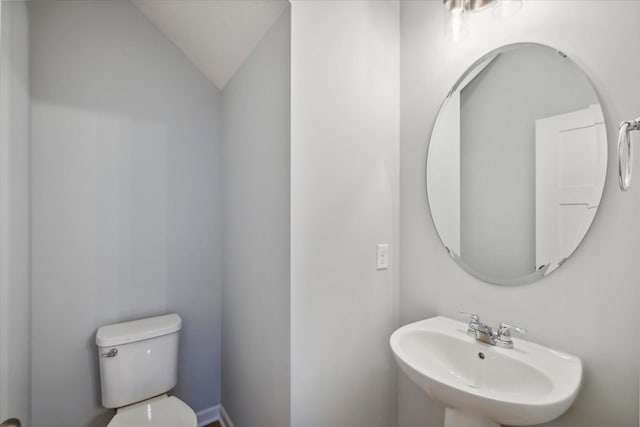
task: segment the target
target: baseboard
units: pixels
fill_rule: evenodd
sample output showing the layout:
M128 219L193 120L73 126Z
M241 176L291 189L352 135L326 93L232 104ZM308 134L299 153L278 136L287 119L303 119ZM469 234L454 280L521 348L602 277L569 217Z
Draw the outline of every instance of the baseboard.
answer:
M219 404L212 407L196 412L198 427L202 427L212 423L218 420L223 427L235 427L229 416L222 405Z
M230 418L228 414L222 405L220 405L220 421L222 425L222 427L234 427L234 425Z
M220 411L221 405L219 404L212 407L196 412L198 427L202 427L212 423L220 419Z

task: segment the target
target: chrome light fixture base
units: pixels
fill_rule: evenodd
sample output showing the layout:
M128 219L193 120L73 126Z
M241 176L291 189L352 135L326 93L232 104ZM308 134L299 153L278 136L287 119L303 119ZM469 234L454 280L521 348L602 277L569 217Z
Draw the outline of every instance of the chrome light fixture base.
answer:
M484 9L494 4L496 0L442 0L445 7L450 13L454 13L458 10L463 9L470 12L476 12Z
M445 33L445 39L456 43L467 37L469 33L468 24L468 14L483 11L491 6L493 9L493 17L501 19L509 18L517 13L522 7L522 0L443 0L444 9Z

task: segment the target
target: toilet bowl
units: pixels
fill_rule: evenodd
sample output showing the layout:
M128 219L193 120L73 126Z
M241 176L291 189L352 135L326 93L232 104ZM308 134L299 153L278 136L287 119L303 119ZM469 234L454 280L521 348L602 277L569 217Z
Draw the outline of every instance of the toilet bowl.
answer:
M177 385L177 370L179 333L182 323L181 319L176 313L128 322L108 325L99 328L96 334L96 343L98 347L102 401L103 407L116 409L116 413L107 427L197 427L197 417L193 410L185 403L176 397L165 394Z

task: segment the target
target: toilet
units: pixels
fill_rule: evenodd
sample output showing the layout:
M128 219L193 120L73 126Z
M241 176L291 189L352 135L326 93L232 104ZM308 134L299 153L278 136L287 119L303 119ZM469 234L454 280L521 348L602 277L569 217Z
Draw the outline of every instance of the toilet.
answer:
M177 384L178 341L182 323L181 319L176 313L104 326L99 328L96 334L96 343L98 350L102 400L102 405L107 408L116 408L116 413L109 423L107 427L197 427L197 417L193 410L178 398L166 394Z

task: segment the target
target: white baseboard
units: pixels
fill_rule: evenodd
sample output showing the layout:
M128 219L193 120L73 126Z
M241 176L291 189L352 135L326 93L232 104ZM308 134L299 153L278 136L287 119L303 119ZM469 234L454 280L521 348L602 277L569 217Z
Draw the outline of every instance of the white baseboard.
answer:
M222 427L234 427L234 425L224 407L220 405L220 421L222 425Z
M219 404L212 407L196 412L198 427L202 427L209 424L219 420L220 418L220 411L221 405Z
M198 427L202 427L212 423L218 420L223 427L235 427L229 416L222 405L219 404L212 407L196 412Z

